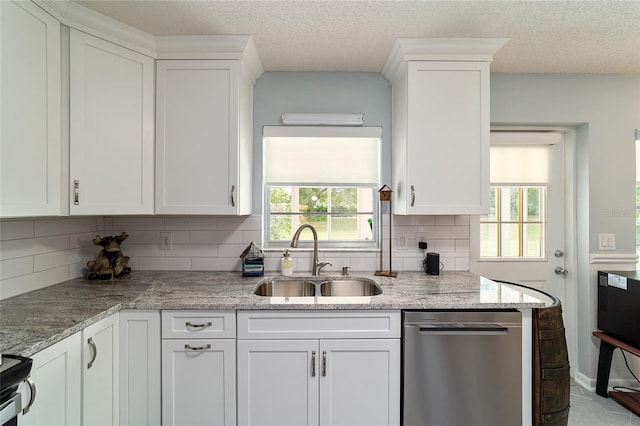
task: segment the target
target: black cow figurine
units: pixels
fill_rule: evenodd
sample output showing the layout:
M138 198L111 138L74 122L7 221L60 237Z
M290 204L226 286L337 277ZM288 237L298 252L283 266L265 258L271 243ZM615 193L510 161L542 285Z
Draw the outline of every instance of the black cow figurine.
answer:
M104 280L129 274L132 269L128 266L129 257L123 255L120 246L123 241L127 239L129 235L125 231L118 236L101 237L98 235L93 239L93 243L104 248L98 254L96 260L87 262L88 271L86 277L90 280L100 279Z

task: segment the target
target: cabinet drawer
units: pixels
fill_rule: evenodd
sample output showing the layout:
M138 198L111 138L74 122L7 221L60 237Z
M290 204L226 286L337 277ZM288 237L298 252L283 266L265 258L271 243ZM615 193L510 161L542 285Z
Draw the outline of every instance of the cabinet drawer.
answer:
M401 334L400 328L400 311L361 311L305 312L283 311L240 311L238 315L238 339L285 339L308 338L399 338Z
M236 334L235 311L162 311L162 338L186 338L190 339L199 338L235 338Z

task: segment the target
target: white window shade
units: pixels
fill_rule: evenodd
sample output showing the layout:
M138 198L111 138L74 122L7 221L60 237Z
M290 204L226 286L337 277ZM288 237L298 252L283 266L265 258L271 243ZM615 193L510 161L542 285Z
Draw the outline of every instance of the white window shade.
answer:
M512 184L528 184L532 185L539 184L543 185L549 183L550 153L550 147L558 143L562 143L563 135L558 132L491 132L490 162L490 183L503 185Z
M264 141L265 175L265 183L293 183L302 184L313 183L336 184L375 184L379 183L381 127L346 128L326 127L301 127L265 126L263 130Z

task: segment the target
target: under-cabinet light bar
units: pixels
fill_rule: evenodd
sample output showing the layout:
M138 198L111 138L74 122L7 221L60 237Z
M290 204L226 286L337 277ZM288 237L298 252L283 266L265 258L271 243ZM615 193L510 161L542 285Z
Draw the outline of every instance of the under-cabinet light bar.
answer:
M346 113L348 114L339 113L328 114L322 113L282 113L282 123L288 125L315 125L344 126L363 126L365 121L365 113Z

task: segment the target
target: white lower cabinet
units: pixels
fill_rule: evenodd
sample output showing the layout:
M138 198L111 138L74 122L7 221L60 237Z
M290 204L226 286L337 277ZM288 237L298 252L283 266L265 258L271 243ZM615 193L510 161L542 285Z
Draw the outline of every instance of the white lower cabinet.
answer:
M81 424L81 377L82 373L81 356L81 332L78 332L51 346L31 356L33 362L30 376L36 388L35 396L24 382L19 389L23 398L22 404L23 408L32 403L27 413L19 415L18 424L26 426L34 425L45 426L57 426L62 425L73 426Z
M236 367L235 312L229 311L162 311L162 425L236 425Z
M399 312L357 312L307 313L283 312L238 312L238 425L367 425L398 425L400 421L400 329ZM287 339L287 334L295 338Z
M152 426L161 424L161 345L160 312L156 310L151 311L139 310L125 310L120 312L120 425L145 425Z
M82 350L83 354L82 361L82 383L83 387L82 404L82 424L94 426L105 425L119 425L119 314L117 313L97 322L85 328L82 332Z

